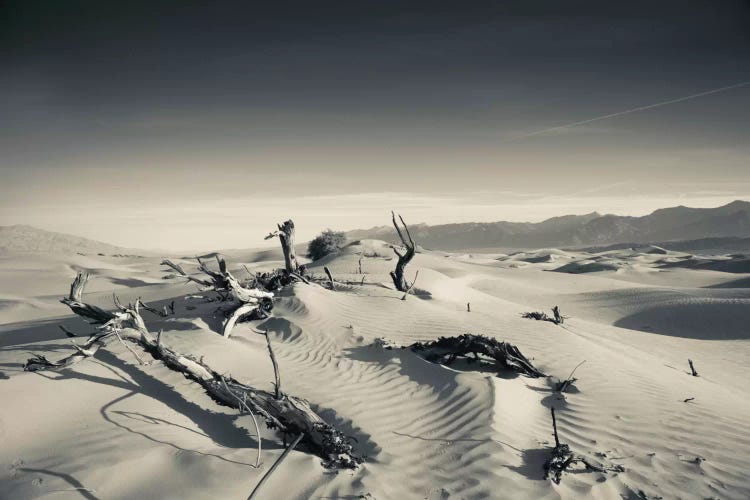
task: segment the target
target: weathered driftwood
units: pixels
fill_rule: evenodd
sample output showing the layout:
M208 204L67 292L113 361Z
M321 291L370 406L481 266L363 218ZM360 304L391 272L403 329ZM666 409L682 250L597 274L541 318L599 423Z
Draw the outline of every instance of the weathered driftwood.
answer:
M407 264L411 261L415 254L416 250L416 245L411 236L408 227L400 215L399 218L404 230L403 233L396 220L396 215L392 211L392 221L402 244L405 249L403 252L394 246L393 249L398 258L395 270L389 273L397 290L405 292L409 287L405 279L405 269Z
M335 468L355 468L363 461L354 451L347 438L338 430L324 422L310 407L306 401L280 392L274 393L255 389L239 382L233 378L223 376L198 359L180 353L161 343L161 331L156 337L148 331L140 314L140 300L133 305L121 308L118 312L106 313L112 318L98 327L99 331L90 337L84 346L73 345L78 351L58 362L51 362L41 355L36 355L28 360L23 369L29 371L53 370L57 371L68 367L75 363L92 356L113 337L136 343L155 359L159 360L169 368L200 384L217 403L236 408L239 401L255 413L264 418L268 427L276 429L285 434L304 434L303 442L309 450L322 458L326 467ZM77 293L71 292L71 309L86 318L88 309L80 300L85 279L79 275Z
M271 233L264 238L269 239L278 236L280 241L285 261L285 268L288 273L296 272L299 268L294 247L295 243L295 227L293 221L290 219L281 224L277 224L278 230Z
M449 365L458 357L468 357L471 353L476 360L480 354L494 360L498 371L509 369L533 378L547 376L542 372L534 367L530 361L522 354L516 346L506 342L501 342L483 335L464 334L457 337L441 337L435 341L423 343L419 342L411 345L413 351L424 353L428 361Z
M209 280L196 278L186 273L182 267L167 260L162 261L162 265L166 265L182 276L205 287L218 293L223 300L233 299L239 303L234 310L228 314L222 329L223 337L229 337L236 323L252 317L259 318L266 317L273 307L272 299L274 294L268 291L245 287L228 271L225 259L220 254L214 254L220 270L216 271L211 269L197 256L200 271L208 276Z
M608 467L597 465L592 463L584 457L575 455L570 449L569 445L559 441L556 423L555 410L553 406L551 410L553 425L553 430L555 441L555 446L552 451L550 456L544 464L545 475L545 479L550 479L557 484L559 484L563 473L575 466L583 465L585 472L597 472L606 473L607 471L618 472L622 472L626 469L620 465L616 465Z

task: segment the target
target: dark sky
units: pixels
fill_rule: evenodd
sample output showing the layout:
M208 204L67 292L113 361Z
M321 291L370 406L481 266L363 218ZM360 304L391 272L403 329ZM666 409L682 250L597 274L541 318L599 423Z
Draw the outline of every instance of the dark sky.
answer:
M248 214L279 200L298 200L288 210L327 207L319 217L335 214L347 228L363 225L338 213L367 201L374 212L421 197L444 208L431 212L415 210L413 217L461 220L537 219L571 210L631 208L633 214L679 198L699 205L750 194L750 85L609 119L534 135L537 131L750 81L750 1L607 1L377 2L139 2L6 0L0 4L0 170L0 223L27 222L96 236L106 222L80 215L93 206L117 215L135 208L152 215L162 246L185 244L185 236L169 233L166 209L227 203ZM111 234L133 239L139 234L135 228ZM528 209L550 199L547 211ZM377 203L377 193L389 193L384 204ZM482 200L469 210L465 199Z

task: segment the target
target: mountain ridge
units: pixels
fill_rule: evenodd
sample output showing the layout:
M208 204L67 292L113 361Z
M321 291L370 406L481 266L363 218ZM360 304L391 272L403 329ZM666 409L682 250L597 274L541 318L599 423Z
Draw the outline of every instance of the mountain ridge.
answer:
M144 250L122 247L79 236L42 229L23 224L0 226L0 254L13 252L18 253L24 252L29 253L51 252L58 253L75 253L117 255L134 254L147 254L152 253Z
M725 205L713 208L694 208L681 206L658 209L645 216L624 216L594 212L588 214L556 216L537 223L508 221L456 223L435 225L417 224L410 227L414 239L425 248L453 251L469 249L565 247L603 245L631 242L636 243L647 243L653 241L690 240L703 238L750 237L750 201L736 200ZM352 240L370 238L396 242L394 229L389 226L378 226L371 229L347 231L347 237Z

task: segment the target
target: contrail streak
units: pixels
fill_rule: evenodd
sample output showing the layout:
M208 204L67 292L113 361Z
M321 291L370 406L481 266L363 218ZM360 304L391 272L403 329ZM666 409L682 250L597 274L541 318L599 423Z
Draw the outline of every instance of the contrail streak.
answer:
M743 82L702 92L669 100L617 112L597 117L570 123L545 129L532 132L512 138L506 142L511 142L560 130L603 120L650 109L693 99L700 97L750 85L750 81Z

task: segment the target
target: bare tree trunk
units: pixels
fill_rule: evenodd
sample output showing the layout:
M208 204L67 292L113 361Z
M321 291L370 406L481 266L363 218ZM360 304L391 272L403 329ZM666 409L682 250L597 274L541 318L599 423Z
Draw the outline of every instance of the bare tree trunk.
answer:
M415 254L416 250L416 245L411 236L409 230L402 217L399 215L400 222L403 226L404 231L403 233L397 222L395 214L396 213L392 212L392 221L402 244L406 249L402 254L395 246L392 251L397 255L398 259L395 270L390 272L394 285L398 291L406 292L409 287L405 279L405 269L407 264L411 261Z
M280 241L285 261L285 268L288 273L296 273L299 269L294 247L295 243L295 227L293 221L290 219L281 224L277 224L278 230L269 234L265 239L269 239L278 236Z

